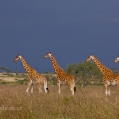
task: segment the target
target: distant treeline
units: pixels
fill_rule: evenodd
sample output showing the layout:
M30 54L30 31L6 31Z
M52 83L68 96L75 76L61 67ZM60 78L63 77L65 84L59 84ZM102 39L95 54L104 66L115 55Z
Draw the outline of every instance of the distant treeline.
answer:
M0 67L0 72L12 73L13 72L9 69L4 67Z
M95 84L99 85L103 83L102 80L103 77L102 74L94 63L95 62L81 62L76 64L74 63L75 64L70 64L66 66L67 67L63 69L69 74L75 75L74 76L76 80L76 84L80 84L82 86L86 86L88 84ZM51 75L55 73L53 72L47 72L43 73L47 75L45 75L49 82L49 83L54 84L56 84L56 77L57 76ZM16 76L20 76L17 74L22 74L19 72L13 72L9 69L4 67L0 67L0 72L2 72L10 75L10 73L16 73ZM111 68L111 69L114 73L119 74L119 69L115 68Z
M118 74L119 74L119 69L115 68L111 68L112 71Z

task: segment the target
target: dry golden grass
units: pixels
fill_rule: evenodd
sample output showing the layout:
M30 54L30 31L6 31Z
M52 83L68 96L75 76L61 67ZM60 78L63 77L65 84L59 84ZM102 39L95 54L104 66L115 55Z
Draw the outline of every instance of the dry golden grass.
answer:
M81 88L77 86L77 91L74 97L71 96L71 92L67 86L62 86L62 94L60 95L58 94L58 90L57 86L53 85L50 85L49 88L50 91L49 94L45 94L43 89L43 92L39 94L38 90L35 86L34 93L32 94L27 94L25 93L26 87L26 85L0 85L0 119L119 119L119 93L117 89L117 87L111 87L111 96L106 97L104 93L104 89L103 86L88 86L84 88Z

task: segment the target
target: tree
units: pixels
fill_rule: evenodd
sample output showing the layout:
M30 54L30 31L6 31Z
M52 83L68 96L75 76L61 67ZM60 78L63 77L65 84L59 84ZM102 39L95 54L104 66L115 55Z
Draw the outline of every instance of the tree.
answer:
M12 71L10 69L2 67L0 67L0 70L7 72L7 74L11 73Z
M76 82L81 84L83 87L89 83L92 78L93 75L93 79L102 79L102 75L95 64L92 62L81 62L77 64L69 64L66 68L66 72L74 75L76 79Z

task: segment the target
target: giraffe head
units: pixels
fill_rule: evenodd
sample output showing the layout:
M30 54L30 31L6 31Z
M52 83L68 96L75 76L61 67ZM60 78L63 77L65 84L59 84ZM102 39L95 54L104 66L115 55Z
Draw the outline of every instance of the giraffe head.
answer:
M114 64L115 63L119 62L119 56L114 60Z
M51 57L52 54L49 52L43 57L46 58Z
M91 56L90 54L86 60L87 61L93 60L94 58L94 57L91 53Z
M21 54L20 56L19 54L15 57L14 62L16 62L16 61L21 59Z

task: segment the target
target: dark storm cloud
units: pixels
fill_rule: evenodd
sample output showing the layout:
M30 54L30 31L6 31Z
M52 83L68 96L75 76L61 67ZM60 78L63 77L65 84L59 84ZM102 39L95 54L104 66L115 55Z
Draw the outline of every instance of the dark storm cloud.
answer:
M49 59L43 59L43 57L47 52L51 51L54 55L59 63L63 69L67 65L71 63L77 62L84 61L87 57L91 53L98 57L107 67L118 67L118 64L114 65L113 61L117 55L119 55L118 49L119 37L119 13L118 15L119 7L119 2L115 0L115 1L110 0L106 1L101 0L99 1L92 0L88 1L66 0L62 0L58 1L54 0L47 1L43 1L35 0L37 1L29 0L23 1L9 0L11 1L5 0L7 1L0 1L0 52L0 56L1 66L3 66L11 69L14 71L24 71L20 63L13 63L12 61L19 52L25 58L28 63L41 72L53 70Z

